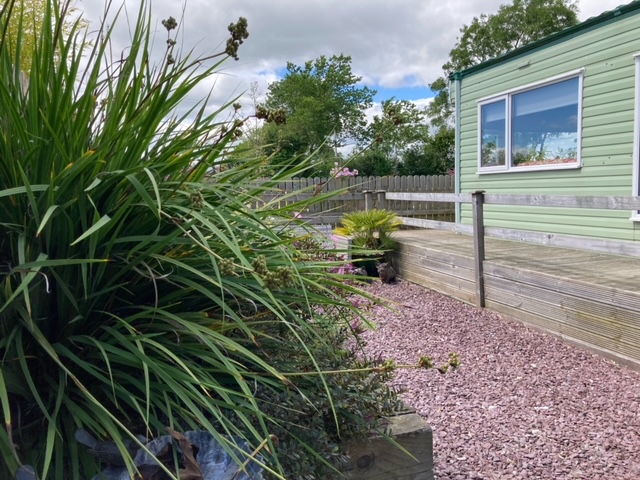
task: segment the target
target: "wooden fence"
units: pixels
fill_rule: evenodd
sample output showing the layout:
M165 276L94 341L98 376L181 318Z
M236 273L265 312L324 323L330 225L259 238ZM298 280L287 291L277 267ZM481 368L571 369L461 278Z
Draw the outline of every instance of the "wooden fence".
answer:
M310 198L319 192L326 193L337 192L331 198L315 203L301 214L313 224L326 224L337 225L343 213L371 208L386 208L396 212L403 217L419 219L426 219L444 222L452 222L455 218L455 210L453 202L431 202L427 204L421 201L401 199L391 200L377 193L387 191L400 192L405 194L434 193L454 193L454 177L450 175L438 176L387 176L377 177L347 176L329 179L320 177L306 178L296 178L280 183L273 191L263 196L262 201L289 204Z

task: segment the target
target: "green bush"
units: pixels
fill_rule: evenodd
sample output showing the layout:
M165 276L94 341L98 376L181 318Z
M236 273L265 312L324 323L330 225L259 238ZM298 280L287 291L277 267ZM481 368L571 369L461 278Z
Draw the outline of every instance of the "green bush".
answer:
M1 478L10 478L21 463L35 466L41 479L86 479L100 470L95 460L73 440L76 429L84 428L100 439L113 439L124 453L126 440L163 434L165 428L209 430L241 462L245 461L231 443L231 435L242 436L252 447L278 453L271 439L273 426L283 422L277 410L266 408L257 391L288 395L299 381L282 374L288 368L306 368L314 383L310 393L324 391L323 412L338 426L343 413L329 394L335 385L323 375L314 375L325 366L316 360L322 333L313 321L320 309L343 304L345 286L328 273L327 260L298 252L293 235L284 235L282 228L305 205L250 207L279 181L297 174L295 170L276 172L269 182L257 184L262 168L258 159L227 164L226 155L242 121L228 125L216 119L222 109L212 111L206 101L178 116L180 103L217 70L224 59L233 56L247 35L246 19L231 25L225 51L203 58L180 57L175 47L175 19L164 20L168 47L160 65L151 64L151 17L145 1L132 25L131 46L115 58L110 57L110 37L119 20L101 24L94 39L68 17L69 3L49 0L41 34L32 48L29 87L22 88L20 43L0 36L0 394L4 428L0 428ZM262 347L270 342L282 343L291 341L306 360L285 365ZM0 16L0 32L6 30L8 16L16 14L7 1ZM283 475L277 458L265 454L273 475Z
M256 398L262 411L273 419L269 430L276 440L276 448L286 479L326 480L344 478L338 471L346 465L345 440L366 439L374 432L382 433L381 416L390 415L399 409L400 403L396 391L390 389L387 382L394 376L394 371L382 369L380 360L369 358L363 354L358 337L357 321L351 324L346 320L353 317L352 309L334 307L331 312L318 315L314 323L315 327L312 336L302 330L298 339L291 332L275 331L262 342L263 353L281 372L298 372L288 377L293 383L289 389L273 388L262 385L256 389ZM306 350L313 351L314 358L324 375L312 374L317 369Z
M358 249L363 249L380 253L395 248L396 242L393 238L393 233L401 228L402 222L397 215L393 211L382 209L365 210L345 213L340 220L341 225L334 230L334 234L351 237L353 246Z

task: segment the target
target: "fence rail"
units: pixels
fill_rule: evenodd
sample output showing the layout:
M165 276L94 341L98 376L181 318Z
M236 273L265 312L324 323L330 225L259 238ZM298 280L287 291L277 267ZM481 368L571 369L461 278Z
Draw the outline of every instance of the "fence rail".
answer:
M410 200L414 202L437 202L472 203L473 224L450 223L417 218L401 217L404 224L409 226L453 231L459 233L472 234L474 238L474 256L476 283L476 296L478 306L485 307L483 264L485 257L484 238L488 237L568 248L581 249L603 253L640 257L640 243L605 239L591 237L491 227L484 226L484 205L489 204L549 207L602 209L609 210L640 210L640 196L621 197L617 196L572 196L485 194L484 190L470 194L428 193L390 191L384 193L385 200Z
M492 204L547 207L627 210L640 210L640 197L600 196L522 195L500 194L484 194L483 204ZM472 203L472 194L455 194L399 192L385 192L386 200L408 200L416 202L446 201L451 202Z
M386 190L412 195L428 192L454 195L454 177L449 175L439 176L416 176L352 177L348 176L328 179L323 177L297 178L279 183L274 189L262 196L261 203L274 202L281 206L307 200L321 192L325 193L338 192L326 199L309 206L302 216L312 224L337 224L343 214L347 212L375 208L386 208L394 211L404 217L454 222L455 216L454 204L448 200L439 200L426 204L422 201L409 198L392 199L383 195Z

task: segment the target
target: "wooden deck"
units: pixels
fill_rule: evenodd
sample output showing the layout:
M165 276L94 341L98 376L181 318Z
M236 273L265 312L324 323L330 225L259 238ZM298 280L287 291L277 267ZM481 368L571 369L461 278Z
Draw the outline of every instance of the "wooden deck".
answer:
M550 333L640 371L640 258L531 244L513 241L486 238L486 255L484 265L486 308ZM476 305L473 237L446 231L421 229L399 231L396 237L400 244L398 251L394 253L393 262L400 277L458 299Z

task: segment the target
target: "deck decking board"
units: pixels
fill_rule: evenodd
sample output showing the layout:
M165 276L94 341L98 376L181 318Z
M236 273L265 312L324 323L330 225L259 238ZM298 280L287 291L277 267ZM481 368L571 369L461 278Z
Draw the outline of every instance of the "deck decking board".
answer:
M463 265L461 266L454 263L437 261L439 260L427 256L415 255L408 255L401 252L400 256L406 264L412 265L419 268L438 272L460 278L474 283L474 270Z
M460 268L465 268L471 270L474 268L474 263L472 258L440 251L412 245L403 246L401 254L405 255L409 258L413 257L438 262L447 265L451 265Z
M473 304L475 300L475 289L473 284L467 287L468 289L460 288L460 285L446 282L444 278L434 278L428 274L424 274L413 271L403 271L402 279L414 283L430 288L443 294L457 299L470 304Z
M624 354L640 358L640 325L634 324L633 319L623 309L611 310L607 312L602 312L597 309L592 310L593 314L587 313L583 310L563 307L535 298L514 294L510 292L488 289L487 299L499 304L508 306L530 314L545 318L555 323L558 333L575 337L585 341L589 340L609 350L618 351Z
M505 267L485 262L485 273L490 276L500 277L511 281L518 282L534 286L539 286L548 290L561 292L585 299L594 299L599 302L611 305L621 305L640 314L640 294L632 291L625 290L626 282L603 282L601 278L597 278L597 272L592 272L592 277L586 278L582 275L578 280L567 274L563 277L561 272L554 275L529 270L510 267Z
M609 319L615 322L620 322L640 330L640 321L636 312L627 308L621 308L616 305L612 305L588 299L580 298L570 295L564 295L560 292L552 292L546 289L514 282L510 282L498 277L487 277L487 283L488 291L486 295L499 299L498 291L514 295L517 299L526 298L551 304L563 310L573 312L583 312L587 315L594 315ZM513 300L511 305L516 306L519 301Z
M486 238L486 257L483 266L487 308L509 316L571 342L640 369L640 292L637 287L640 270L640 258L532 244L516 241ZM403 230L395 236L401 246L392 258L401 278L414 282L475 305L474 260L473 238L469 235L439 230Z

